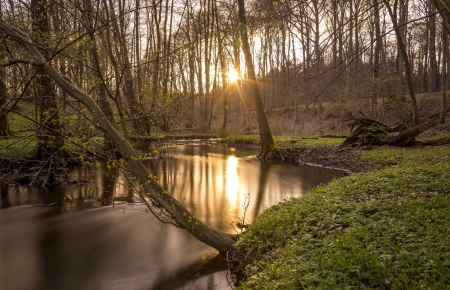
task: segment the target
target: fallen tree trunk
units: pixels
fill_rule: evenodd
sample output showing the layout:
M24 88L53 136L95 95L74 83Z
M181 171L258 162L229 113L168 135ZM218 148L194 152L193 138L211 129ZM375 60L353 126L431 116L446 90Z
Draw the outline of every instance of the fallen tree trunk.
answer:
M31 54L32 59L27 59L14 60L18 63L27 63L38 67L45 71L61 89L82 103L89 111L100 129L108 134L122 154L126 167L135 177L141 190L139 193L142 199L152 213L162 222L172 224L190 233L199 240L208 245L223 253L235 250L235 236L230 234L220 233L209 227L199 220L191 213L179 202L167 193L144 165L129 141L119 132L114 127L103 112L89 95L80 89L66 77L57 72L38 50L35 45L27 34L17 28L10 25L4 21L0 19L0 30L6 36L22 46ZM146 200L147 197L165 211L162 215L154 213L155 209ZM171 219L164 219L167 215Z
M350 128L351 132L350 136L341 144L341 147L345 147L349 146L354 147L377 145L387 145L404 146L409 144L421 133L435 125L435 122L427 122L411 128L407 128L404 124L402 124L393 128L382 123L368 118L361 113L361 117L354 117L352 114L348 113L346 119Z
M442 137L438 139L425 141L422 141L421 144L426 145L434 146L438 146L443 145L450 144L450 137L446 136L448 137Z
M406 145L413 140L421 133L427 130L435 124L431 122L427 122L417 126L398 132L399 131L395 132L388 133L383 141L384 144L391 145L405 146Z

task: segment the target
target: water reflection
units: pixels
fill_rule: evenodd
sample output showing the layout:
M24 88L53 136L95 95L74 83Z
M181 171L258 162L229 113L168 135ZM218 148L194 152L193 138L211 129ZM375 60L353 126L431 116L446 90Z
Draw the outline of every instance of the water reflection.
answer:
M144 214L145 209L130 191L122 174L93 166L83 166L74 169L71 173L73 179L88 179L93 181L85 185L69 185L50 188L11 187L1 188L0 233L0 284L2 289L172 289L212 289L229 289L226 273L219 268L212 274L208 271L195 274L203 277L187 282L191 266L203 258L215 253L215 251L174 227L163 226L149 214ZM146 165L160 176L161 183L167 190L205 223L221 231L235 232L233 225L245 214L242 206L245 194L250 193L250 204L246 214L249 223L265 208L286 198L301 196L320 183L328 181L341 173L324 169L272 162L266 162L250 156L258 153L253 150L233 150L225 145L200 143L192 145L175 145L167 148L167 154L172 157L159 160L145 160ZM110 207L114 199L116 208ZM183 280L171 283L175 279Z
M228 156L226 164L226 174L223 175L224 179L226 179L226 186L225 191L229 202L231 206L230 207L231 211L236 212L240 200L239 197L239 179L237 170L238 160L235 156Z

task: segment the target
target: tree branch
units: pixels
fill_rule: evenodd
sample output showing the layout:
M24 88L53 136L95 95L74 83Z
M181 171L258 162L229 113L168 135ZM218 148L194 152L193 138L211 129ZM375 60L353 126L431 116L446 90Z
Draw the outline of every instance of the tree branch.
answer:
M23 63L24 64L30 64L34 66L38 66L41 64L31 59L12 59L12 60L5 62L0 62L0 67L4 67L11 66L17 64Z

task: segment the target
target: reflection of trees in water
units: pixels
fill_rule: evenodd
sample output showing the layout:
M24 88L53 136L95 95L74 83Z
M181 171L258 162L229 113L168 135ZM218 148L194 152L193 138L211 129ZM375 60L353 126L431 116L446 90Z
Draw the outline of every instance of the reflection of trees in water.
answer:
M179 288L184 286L183 290L188 287L188 283L201 278L202 277L208 276L206 281L207 287L203 289L214 289L216 283L214 283L214 273L227 270L227 266L225 260L223 256L219 254L210 256L183 267L177 271L168 275L165 273L160 273L159 278L153 286L152 289L165 290L170 290Z
M270 169L272 166L272 162L259 159L260 168L260 172L258 180L258 188L256 196L254 213L253 218L254 219L260 214L262 210L261 208L263 205L264 196L267 182L270 171ZM252 202L252 200L249 201Z
M0 190L0 198L1 196L0 203L0 208L7 208L11 206L11 204L9 202L9 193L8 195L9 188L7 187L1 187Z
M51 221L47 222L46 227L41 229L42 236L37 248L38 252L38 261L39 265L38 269L40 270L39 276L42 277L39 281L40 282L36 289L56 289L54 284L55 282L55 277L60 277L62 268L61 262L58 258L54 258L54 253L57 253L61 251L61 226L59 223L59 219L54 219ZM45 217L49 218L53 216L58 216L61 212L61 206L53 207L47 212ZM49 259L53 260L50 263Z

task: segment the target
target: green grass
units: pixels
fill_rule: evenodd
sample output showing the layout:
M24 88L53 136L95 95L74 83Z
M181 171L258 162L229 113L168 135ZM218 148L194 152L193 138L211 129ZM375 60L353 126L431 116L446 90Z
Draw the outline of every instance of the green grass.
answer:
M301 146L306 146L327 145L338 146L346 139L342 137L320 137L315 136L305 137L278 136L277 136L274 136L274 140L277 145L282 147ZM240 144L260 146L260 139L259 135L231 135L226 138L226 142L230 144Z
M36 136L31 132L23 132L13 137L5 138L0 138L0 160L13 162L15 161L20 162L28 159L32 159L36 149L37 141ZM103 137L93 137L87 140L82 140L76 136L65 140L65 143L62 149L65 152L70 156L80 158L82 159L88 156L95 156L95 154L103 150Z
M9 128L13 133L18 134L23 132L34 131L35 127L34 123L30 120L20 115L12 113L8 114L8 118ZM23 102L15 106L14 110L22 114L31 118L34 114L34 103Z
M378 162L392 161L392 166L335 180L328 184L316 188L307 196L276 205L268 209L254 221L247 232L238 242L239 250L254 259L254 265L248 268L249 279L238 289L450 289L450 148L424 150L416 149L408 150L390 149L365 151L362 158ZM343 225L342 231L338 228L327 231L332 225Z
M33 157L35 149L37 143L34 135L30 136L31 132L26 132L15 135L17 136L6 138L0 138L0 159L9 161L29 159Z

